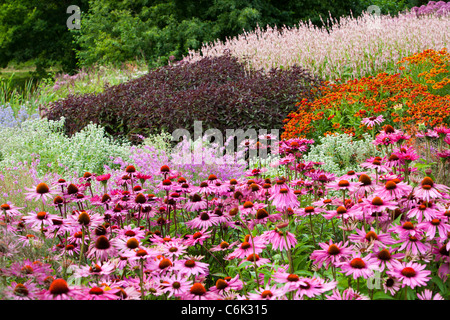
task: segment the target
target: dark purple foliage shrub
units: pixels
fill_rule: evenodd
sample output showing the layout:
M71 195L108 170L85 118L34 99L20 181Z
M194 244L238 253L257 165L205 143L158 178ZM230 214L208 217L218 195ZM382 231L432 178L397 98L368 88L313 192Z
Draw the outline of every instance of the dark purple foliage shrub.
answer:
M54 120L64 116L66 120L66 134L71 135L80 130L92 121L104 127L108 134L126 136L131 140L137 134L145 136L151 133L158 133L163 129L170 133L177 129L187 129L193 134L194 121L202 121L203 130L214 128L221 130L225 134L225 129L282 129L284 118L292 111L296 111L295 103L303 98L313 99L316 95L310 90L321 86L323 81L311 75L305 70L297 66L284 70L274 69L266 74L261 71L249 71L235 58L227 54L220 57L206 58L194 63L185 63L154 69L144 76L115 86L108 87L100 94L72 95L49 105L47 117Z

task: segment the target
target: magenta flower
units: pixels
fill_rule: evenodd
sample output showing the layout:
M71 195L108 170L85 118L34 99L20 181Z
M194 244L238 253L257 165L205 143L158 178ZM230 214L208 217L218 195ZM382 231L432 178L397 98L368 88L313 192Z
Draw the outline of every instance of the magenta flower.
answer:
M424 270L427 266L412 261L406 262L400 262L396 260L392 260L392 269L385 272L394 277L398 278L401 283L402 283L402 287L408 286L413 289L418 286L425 286L427 282L432 278L428 277L432 272L428 270Z
M277 192L273 193L269 199L269 201L272 201L272 205L274 205L277 209L282 210L289 208L295 208L299 206L300 204L297 198L297 196L292 189L288 188L281 188Z
M294 248L297 243L296 237L293 233L286 231L282 231L277 228L273 230L265 231L260 237L272 245L272 249L281 251L286 250L290 250L288 249Z
M342 294L337 288L333 290L332 294L329 296L327 296L327 300L371 300L366 296L362 294L350 287L350 288L344 290L343 289Z
M64 279L54 279L50 285L48 290L44 290L39 294L41 300L76 300L80 298L82 294L80 287L74 286L69 287L67 283Z
M178 273L180 274L173 274L169 276L165 276L161 279L162 281L161 285L162 287L162 292L166 293L168 298L172 296L176 297L180 297L187 293L193 285L192 281L185 277L185 275Z
M352 275L354 279L361 277L366 279L374 275L374 270L378 270L378 264L375 258L374 258L369 255L362 257L360 251L353 256L349 261L341 262L337 263L337 265L345 275Z
M363 124L369 127L375 127L375 125L380 124L385 121L382 115L378 115L380 116L375 116L364 118L363 119L361 122Z
M428 289L424 289L421 293L417 293L417 298L418 296L419 300L446 300L438 293L434 294L434 297L432 291Z
M338 263L346 261L350 258L353 253L352 246L348 247L349 243L347 242L343 243L341 242L334 244L330 238L329 243L318 243L322 250L314 250L312 254L310 255L310 259L313 260L316 265L321 268L323 264L327 270L330 264L336 266Z
M265 286L248 293L248 296L249 300L285 300L286 289L284 288L277 288L276 284L271 286L267 283Z

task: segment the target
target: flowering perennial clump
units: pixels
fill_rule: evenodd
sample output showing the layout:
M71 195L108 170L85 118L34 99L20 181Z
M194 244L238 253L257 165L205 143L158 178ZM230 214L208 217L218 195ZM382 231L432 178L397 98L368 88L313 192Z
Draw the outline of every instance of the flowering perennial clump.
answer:
M36 210L20 207L10 202L1 205L1 272L7 284L0 289L2 299L38 300L122 300L171 299L194 300L305 300L316 299L337 300L400 299L448 299L450 212L450 188L433 175L422 176L412 165L420 160L409 136L399 129L386 127L377 133L372 145L380 154L366 159L341 176L321 169L322 163L305 160L303 156L315 141L299 138L284 140L279 143L279 159L270 165L278 168L279 175L269 176L263 170L253 171L244 177L221 179L213 171L201 182L192 182L167 165L162 165L150 181L138 166L129 165L121 169L120 175L86 173L70 182L60 178L50 183L41 182L29 188L26 197L40 205ZM433 129L442 137L441 153L449 150L450 129L441 126ZM18 252L28 252L27 259L21 259Z

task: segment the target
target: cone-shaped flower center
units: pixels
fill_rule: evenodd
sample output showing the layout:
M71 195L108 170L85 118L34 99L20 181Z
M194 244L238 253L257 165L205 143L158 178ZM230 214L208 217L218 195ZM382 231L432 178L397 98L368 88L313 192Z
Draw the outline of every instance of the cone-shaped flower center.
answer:
M253 207L253 203L250 201L246 201L243 205L243 207L247 209L247 208L251 208Z
M36 192L39 194L44 194L49 192L50 191L48 185L44 183L39 183L36 187Z
M172 266L172 262L169 259L165 258L161 260L159 264L159 268L162 269L168 268L168 267Z
M107 237L102 235L98 237L95 243L95 247L98 249L103 250L109 249L111 245L109 239L108 241Z
M389 251L390 250L384 249L379 252L378 251L377 257L381 260L386 261L391 259L391 255Z
M14 291L14 293L19 296L28 296L29 292L29 291L26 286L20 283L19 283L15 286Z
M85 226L89 224L90 222L90 218L89 214L85 211L83 211L79 214L78 218L78 222L82 225L86 225Z
M269 290L265 290L261 293L261 297L263 298L272 297L273 295L273 293Z
M337 245L333 244L331 244L328 249L327 252L328 254L332 255L336 255L340 253L340 250Z
M339 214L343 214L347 212L346 208L342 206L339 206L337 209L337 213Z
M131 238L127 240L126 244L127 248L131 249L135 249L139 247L139 243L137 239L135 238Z
M416 271L413 268L409 267L405 267L401 272L402 275L409 278L414 277L416 275Z
M247 257L247 261L258 261L259 259L259 255L255 254L251 254Z
M378 197L374 197L372 201L372 205L378 206L382 206L384 204L383 200L380 197L376 196Z
M350 263L351 267L357 269L362 269L366 267L366 263L360 258L354 258Z
M227 281L226 281L222 279L218 279L216 282L216 287L218 290L222 290L228 287L228 285Z
M190 292L190 293L198 296L204 295L207 292L204 286L200 283L196 283L191 287Z
M264 209L262 208L258 210L256 214L256 218L259 219L263 219L269 216L268 212Z
M221 249L225 249L229 247L229 243L224 241L220 243L220 247Z
M70 183L67 189L67 192L69 195L78 193L79 190L78 187L71 183L71 185Z
M289 274L287 278L288 281L293 282L299 281L299 279L298 275L294 274Z
M368 175L364 174L362 174L359 178L359 182L360 182L365 186L371 185L372 184L372 180L371 179Z
M346 180L341 180L338 182L338 186L341 187L347 187L351 184Z
M186 260L184 264L186 266L184 267L192 268L196 266L196 264L194 260Z
M385 188L388 190L392 190L397 188L397 184L393 181L388 181L387 183L386 181Z
M373 231L370 231L366 233L365 239L369 241L376 240L378 240L378 238L377 234Z
M64 279L55 279L51 284L49 288L50 293L54 295L58 295L65 294L69 292L69 289L67 283Z
M210 217L208 213L207 212L203 212L200 216L200 218L202 221L206 221L210 219Z
M410 221L408 221L406 222L402 225L403 230L404 229L409 230L413 230L414 228L413 222L412 224Z

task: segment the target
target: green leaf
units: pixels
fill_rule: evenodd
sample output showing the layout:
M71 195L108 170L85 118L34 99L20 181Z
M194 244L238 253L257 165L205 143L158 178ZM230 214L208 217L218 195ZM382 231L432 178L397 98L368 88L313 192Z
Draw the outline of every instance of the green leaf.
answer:
M395 300L395 298L393 296L389 295L382 291L377 291L373 296L373 300Z

